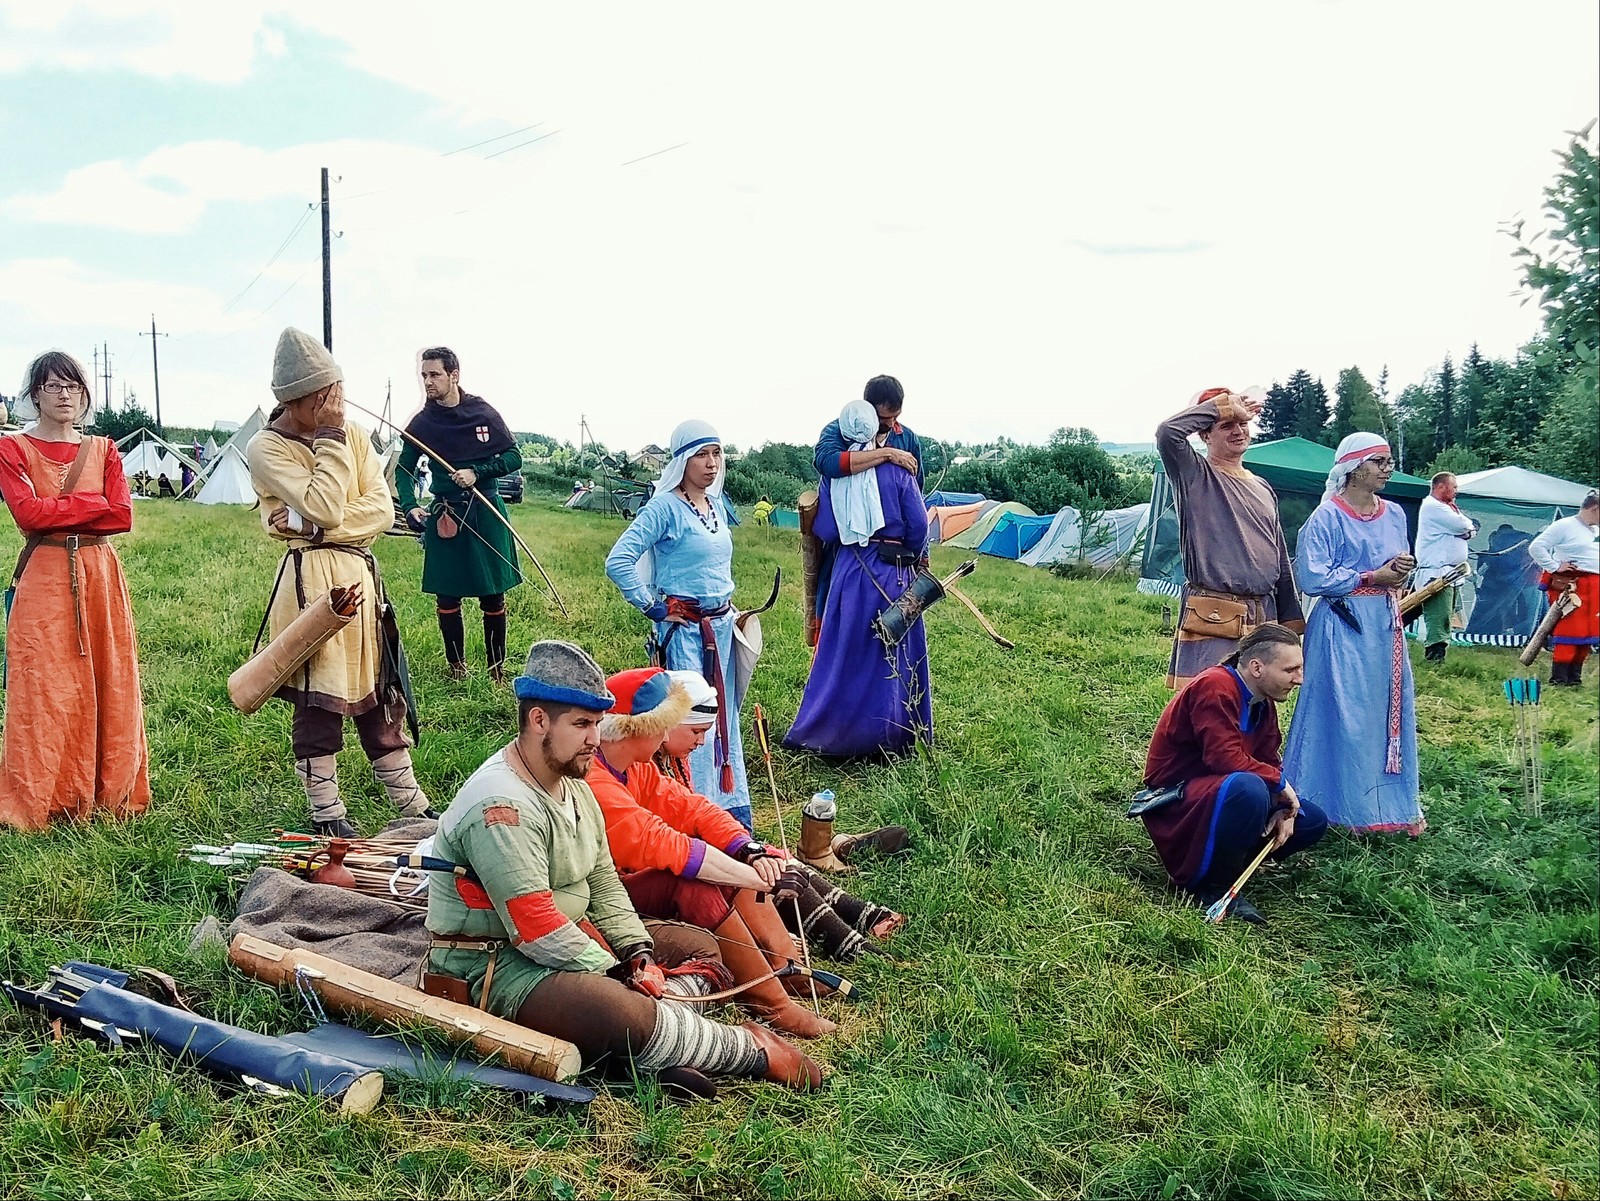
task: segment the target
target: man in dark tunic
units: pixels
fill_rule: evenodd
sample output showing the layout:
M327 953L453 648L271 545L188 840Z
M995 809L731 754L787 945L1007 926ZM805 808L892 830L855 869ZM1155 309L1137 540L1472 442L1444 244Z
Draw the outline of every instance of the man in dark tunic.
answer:
M893 463L912 473L919 491L924 482L921 446L916 434L899 421L904 402L904 387L894 376L881 375L871 378L864 387L863 398L877 413L879 427L871 448L853 450L841 432L839 420L831 421L821 432L814 450L814 465L823 480L837 480L871 470L884 463ZM815 614L819 624L823 616L838 543L824 541L816 585Z
M1261 398L1254 389L1237 394L1221 387L1200 392L1184 411L1162 423L1156 431L1157 449L1176 496L1185 577L1180 620L1167 677L1168 687L1177 688L1224 659L1238 639L1262 622L1277 621L1303 631L1304 621L1276 499L1271 486L1244 467L1241 459L1250 443L1249 422L1261 411ZM1202 456L1188 443L1191 433L1200 436L1208 452Z
M1265 623L1246 636L1223 664L1203 670L1170 701L1154 729L1143 780L1148 789L1182 788L1174 799L1146 809L1140 815L1172 881L1204 909L1222 896L1270 836L1276 845L1269 858L1281 859L1313 845L1325 832L1328 820L1316 806L1300 801L1282 771L1281 736L1275 707L1302 681L1303 659L1298 635L1279 623ZM1230 912L1245 921L1264 925L1263 916L1240 894Z
M413 527L423 532L424 563L421 590L436 597L437 615L451 677L463 680L467 675L462 598L477 597L482 611L486 660L494 682L503 682L506 650L506 591L523 581L509 527L484 510L488 505L507 515L494 480L521 470L522 459L510 431L497 411L481 398L459 389L459 359L448 347L434 347L421 352L419 369L425 393L424 407L407 425L406 433L450 463L451 472L441 462L430 462L433 502L430 510L418 504L416 482L419 459L426 453L408 438L399 459L396 483L400 503Z

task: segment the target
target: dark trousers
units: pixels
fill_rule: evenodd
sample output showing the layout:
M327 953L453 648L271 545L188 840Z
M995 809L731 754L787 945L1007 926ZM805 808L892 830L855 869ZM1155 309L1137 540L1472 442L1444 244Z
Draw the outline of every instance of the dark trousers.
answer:
M341 714L313 706L297 705L293 712L291 731L293 754L298 761L325 755L335 755L342 749L344 738L344 719ZM404 728L404 714L403 709L392 718L386 717L384 705L380 704L352 718L362 747L369 760L375 761L392 752L409 747Z
M1208 834L1208 851L1191 889L1197 892L1228 889L1260 850L1264 840L1263 834L1272 806L1266 783L1254 773L1238 772L1225 777L1217 797ZM1281 860L1315 844L1327 830L1327 817L1316 805L1302 801L1292 838L1268 858Z

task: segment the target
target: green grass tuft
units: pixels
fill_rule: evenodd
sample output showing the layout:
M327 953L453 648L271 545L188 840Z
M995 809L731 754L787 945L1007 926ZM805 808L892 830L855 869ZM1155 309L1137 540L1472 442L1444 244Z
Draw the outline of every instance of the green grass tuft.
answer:
M842 1029L813 1048L834 1074L827 1091L805 1099L761 1084L730 1084L719 1107L673 1108L650 1085L612 1086L587 1110L524 1108L497 1094L434 1082L393 1084L374 1114L346 1120L313 1101L260 1099L144 1052L109 1053L74 1039L52 1045L37 1018L0 1005L0 1192L7 1196L896 1196L1117 1197L1594 1196L1597 1191L1597 717L1593 691L1545 694L1546 804L1540 819L1523 808L1499 681L1515 667L1508 651L1454 649L1444 666L1416 664L1428 833L1417 841L1336 836L1252 888L1272 925L1206 927L1197 911L1176 906L1141 828L1121 816L1166 694L1159 603L1116 583L1067 579L987 558L965 587L1019 649L999 651L954 604L930 612L938 753L887 767L840 770L779 750L774 758L795 840L798 801L821 786L838 792L845 830L894 821L912 828L913 853L868 869L854 886L912 916L892 947L905 966L870 957L849 971L867 999L831 1009ZM156 804L140 821L0 837L0 938L8 978L34 980L68 957L172 971L206 1014L269 1031L302 1027L303 1012L231 970L215 949L190 957L189 932L207 914L231 918L239 883L181 858L188 843L250 839L304 821L304 800L288 758L288 709L277 703L246 719L228 704L224 680L248 653L278 558L251 512L141 501L136 532L119 541L137 612ZM424 721L418 774L440 802L514 729L515 700L479 671L464 685L447 681L415 544L386 538L378 550L406 632ZM601 564L621 522L530 502L514 518L559 584L573 617L562 622L531 586L509 594L512 657L538 637L572 637L613 670L643 662L644 623L605 580ZM756 604L782 565L786 596L765 621L768 649L753 689L779 734L792 719L804 680L794 533L745 527L737 532L740 599ZM339 767L356 822L371 831L390 816L352 737ZM772 832L771 798L753 762L757 822ZM469 656L481 662L481 637L469 610ZM0 558L15 559L19 538L6 528Z

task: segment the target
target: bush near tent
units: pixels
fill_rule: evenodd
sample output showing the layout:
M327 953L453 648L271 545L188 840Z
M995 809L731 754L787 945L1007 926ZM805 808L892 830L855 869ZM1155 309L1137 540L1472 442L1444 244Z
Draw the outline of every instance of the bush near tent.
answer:
M950 492L944 491L935 491L925 496L925 502L930 509L942 507L956 507L970 505L985 501L989 498L977 493Z
M967 529L955 537L943 539L945 545L963 549L977 550L992 531L997 523L1008 513L1031 517L1038 516L1032 509L1017 502L1004 502L991 507Z
M1278 498L1280 519L1292 554L1301 528L1319 503L1334 456L1333 449L1305 439L1291 438L1253 445L1244 455L1244 465L1273 488ZM1184 579L1174 494L1161 463L1155 467L1150 520L1151 534L1145 541L1139 592L1178 596ZM1384 496L1402 507L1414 540L1418 507L1430 489L1427 481L1398 471L1392 475Z
M1151 507L1148 503L1105 511L1091 518L1086 547L1081 512L1069 507L1056 514L1048 531L1020 560L1024 565L1046 567L1058 563L1084 561L1098 568L1110 567L1119 561L1128 560L1138 553L1140 540L1146 535Z
M983 554L1013 560L1019 559L1036 545L1044 536L1056 519L1052 516L1029 516L1011 512L1003 514L977 549Z

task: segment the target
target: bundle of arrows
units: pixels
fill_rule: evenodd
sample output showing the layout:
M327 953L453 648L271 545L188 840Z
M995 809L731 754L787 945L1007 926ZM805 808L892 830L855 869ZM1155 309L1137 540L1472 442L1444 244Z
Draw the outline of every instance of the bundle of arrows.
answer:
M279 830L271 841L220 846L197 844L189 848L186 857L192 861L219 867L253 869L259 866L276 867L306 879L345 887L408 909L426 910L428 870L402 865L418 849L415 840L347 839L327 838Z

